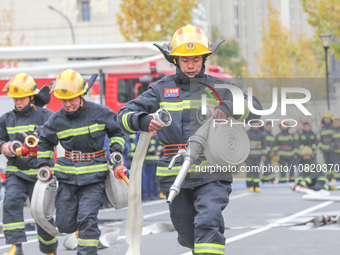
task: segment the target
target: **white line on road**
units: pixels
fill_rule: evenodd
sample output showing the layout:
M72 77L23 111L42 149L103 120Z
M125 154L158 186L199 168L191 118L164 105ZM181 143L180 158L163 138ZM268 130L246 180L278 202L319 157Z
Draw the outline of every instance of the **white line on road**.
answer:
M273 223L271 223L266 226L264 226L255 230L250 231L233 237L226 240L226 244L242 239L246 237L260 233L268 230L274 227L276 227L282 224L290 221L301 216L332 204L335 202L329 201L326 202L322 203L299 212L285 218L283 218Z
M145 219L168 213L169 213L169 210L165 210L163 211L162 211L150 214L144 215L144 219ZM145 203L143 203L143 207L150 206L163 203L166 201L162 200L156 200L158 201L153 201ZM252 194L250 193L244 193L236 195L230 197L231 200L241 198ZM0 250L9 248L12 245L3 245L5 246L0 246ZM38 241L38 239L34 239L24 243L24 245L29 243L33 243ZM109 211L116 211L116 210L112 208L110 208L101 210L102 211L108 212ZM125 235L124 236L120 236L119 235L118 240L125 239ZM113 225L120 224L124 222L118 222L115 224L111 224ZM28 220L32 220L34 219L30 219ZM125 207L124 209L126 209ZM189 254L191 254L190 252Z
M242 193L242 194L231 196L230 197L231 200L244 197L253 194L251 193Z
M271 229L272 228L277 227L282 224L290 221L294 219L314 211L319 209L330 205L334 203L333 201L328 201L323 203L322 203L299 212L287 217L281 219L275 222L251 231L229 238L226 240L226 244L245 238L254 235ZM187 252L180 255L192 255L192 253L191 252Z

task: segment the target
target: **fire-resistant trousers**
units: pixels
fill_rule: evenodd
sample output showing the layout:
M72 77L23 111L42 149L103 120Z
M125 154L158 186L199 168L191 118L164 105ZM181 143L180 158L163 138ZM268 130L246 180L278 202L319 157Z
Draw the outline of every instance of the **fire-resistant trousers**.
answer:
M97 255L97 248L101 232L98 227L98 214L100 206L104 203L104 198L105 183L101 182L82 186L72 185L58 182L59 184L56 201L56 224L60 232L68 233L72 233L79 230L78 239L78 255Z
M7 244L14 244L26 242L25 225L24 220L24 216L23 212L24 204L28 197L31 200L35 182L29 181L21 178L15 175L9 175L6 180L6 185L5 196L3 206L3 229ZM37 225L38 238L40 251L44 253L50 253L54 252L57 248L58 243L57 238L45 232L42 228ZM53 218L49 221L53 225L54 223Z
M197 254L202 254L206 255L211 254L224 254L225 250L225 240L224 233L225 227L222 212L229 202L229 195L231 192L231 183L224 181L215 181L190 189L181 189L179 194L169 206L171 220L178 234L178 241L181 245L192 249Z

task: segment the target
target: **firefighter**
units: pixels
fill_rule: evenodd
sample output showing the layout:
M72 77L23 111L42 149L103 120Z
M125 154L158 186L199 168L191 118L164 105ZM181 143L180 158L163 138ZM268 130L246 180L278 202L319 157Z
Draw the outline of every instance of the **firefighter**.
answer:
M78 255L97 254L97 249L100 233L97 216L100 207L104 201L105 180L108 173L108 166L104 147L105 133L109 138L110 152L122 153L125 141L124 135L116 121L116 114L109 108L92 102L88 102L83 98L89 87L80 74L73 70L69 69L61 72L51 86L55 96L61 100L62 108L53 115L45 124L42 130L38 146L38 167L51 167L49 160L53 155L53 147L59 143L65 150L65 156L58 158L53 169L59 184L56 199L56 224L60 232L69 233L78 232Z
M333 177L334 177L336 181L340 181L340 120L338 115L334 115L332 116L333 126L332 138L331 149L332 154L333 172Z
M323 114L323 118L321 124L320 139L318 144L320 152L322 152L324 160L324 164L325 163L327 168L327 172L326 177L327 175L328 180L331 180L333 177L333 173L332 175L330 165L332 162L332 156L330 148L332 140L333 127L332 126L332 121L331 117L332 117L331 113L329 110L325 110Z
M12 248L8 255L16 255L23 254L22 243L27 241L25 233L25 229L23 209L25 201L32 196L34 186L37 179L36 176L38 170L37 157L32 154L22 156L26 157L19 157L13 154L15 147L11 147L11 141L17 140L24 144L24 136L21 131L28 135L39 134L42 126L54 112L52 111L35 105L39 90L33 78L25 73L21 73L14 76L5 86L3 90L8 91L7 95L13 98L15 106L14 110L6 113L0 118L0 150L8 159L6 170L6 185L5 196L3 204L3 230L7 244L12 244ZM55 254L58 245L57 238L48 234L44 230L37 226L40 251L46 254ZM48 92L46 101L49 102L49 94ZM48 163L53 164L52 158ZM53 224L53 218L50 223Z
M246 177L246 184L250 192L254 192L252 191L259 192L260 190L259 186L260 180L260 161L265 162L265 154L267 150L266 146L264 133L260 129L259 122L254 122L253 120L251 128L247 132L250 142L250 152L248 157L246 161L247 168Z
M274 145L275 147L275 137L272 133L272 122L268 121L265 124L265 130L263 131L265 139L266 147L266 152L264 164L267 167L265 172L262 173L262 182L265 183L270 182L274 182L275 176L274 172L273 172L272 168L270 168L272 160Z
M190 119L196 112L199 106L196 104L197 100L190 100L201 98L203 86L199 86L195 81L203 79L212 86L229 82L205 74L205 61L217 48L221 42L211 46L206 34L198 27L188 25L178 29L173 36L170 44L165 47L157 46L168 61L176 66L176 74L165 77L150 85L148 90L135 99L124 105L119 111L118 120L123 130L128 133L134 133L139 130L151 132L157 130L158 137L164 145L164 155L158 162L156 178L159 183L160 191L167 195L169 194L169 189L176 177L183 161L177 160L171 170L167 169L170 161L180 148L186 148L189 137L195 133L198 127ZM178 234L178 242L183 246L190 248L194 254L224 254L225 246L223 210L228 205L231 190L232 174L227 172L223 177L215 178L191 178L187 174L179 194L169 206L171 219ZM214 119L225 119L228 115L240 120L255 118L254 114L250 112L247 104L245 104L245 115L233 115L233 104L231 92L225 89L216 89L223 103L215 107L213 115ZM152 114L160 108L164 108L170 112L172 119L172 124L164 128L161 123L153 119ZM252 98L252 103L256 109L263 109L257 99ZM194 170L197 165L193 164L190 169ZM198 165L203 166L207 160Z
M316 155L317 147L317 142L316 135L311 129L310 123L308 122L303 122L303 129L302 133L298 136L297 135L295 148L297 148L299 152L300 151L301 151L303 147L308 146L312 148L314 156Z
M280 158L278 162L280 166L280 172L281 170L279 181L280 183L287 182L295 182L294 169L296 165L297 151L294 146L294 136L289 133L289 127L285 126L283 120L279 125L281 132L276 135L276 144L274 148L274 154L280 156ZM288 173L288 179L286 178Z
M294 185L294 189L298 186L305 188L313 189L313 190L317 191L322 189L329 190L329 186L326 183L327 180L322 170L321 168L320 170L321 165L317 165L317 163L315 159L314 153L311 147L309 146L304 146L301 151L301 159L298 166L299 177L297 178L297 182L295 186Z

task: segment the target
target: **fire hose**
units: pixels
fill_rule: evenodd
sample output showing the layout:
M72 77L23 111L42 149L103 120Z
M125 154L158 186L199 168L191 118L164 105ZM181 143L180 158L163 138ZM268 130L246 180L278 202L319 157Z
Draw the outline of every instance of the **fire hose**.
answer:
M106 186L106 192L109 201L116 210L127 207L128 203L128 187L129 181L126 176L127 175L125 170L127 170L125 166L121 165L122 159L122 155L118 153L115 153L111 155L108 166L109 168L109 173L107 177L105 182Z
M61 236L66 234L60 233L56 227L52 225L49 221L53 216L55 212L55 200L57 193L57 179L52 175L52 171L47 166L39 169L37 176L38 179L35 185L32 196L31 207L31 213L33 218L39 226L41 226L45 231L54 236ZM106 190L109 200L116 209L122 208L127 206L127 200L128 186L121 180L117 180L125 178L125 173L123 172L126 168L120 165L122 160L121 154L113 154L109 163L109 174L106 180Z
M152 132L142 132L140 136L132 163L131 169L129 190L128 197L128 213L126 227L126 240L129 246L126 255L140 255L140 249L142 233L143 225L143 216L141 196L141 181L142 169L143 163L152 134ZM164 126L169 126L172 121L170 113L164 109L159 109L153 118L160 122Z
M38 179L34 187L31 204L31 214L36 223L48 233L54 236L62 236L66 234L60 233L56 227L52 225L49 221L53 216L56 209L55 206L55 199L57 192L57 182L55 177L52 177L52 171L47 167L45 168L40 168L38 172Z
M170 170L173 166L177 158L183 157L184 161L178 174L173 184L170 188L170 192L167 201L170 205L171 204L180 191L181 186L192 164L196 163L202 152L210 164L217 166L225 166L229 165L236 166L245 161L249 154L250 148L250 144L248 136L244 128L239 125L231 125L231 123L235 123L235 120L229 121L233 118L230 117L226 120L214 120L211 114L203 123L203 125L198 129L194 135L189 138L187 150L179 150L177 155L173 157L168 167Z

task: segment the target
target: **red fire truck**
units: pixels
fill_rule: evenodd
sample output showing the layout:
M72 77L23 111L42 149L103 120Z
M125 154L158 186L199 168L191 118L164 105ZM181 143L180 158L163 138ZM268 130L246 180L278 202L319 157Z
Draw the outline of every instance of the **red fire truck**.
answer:
M116 112L128 101L135 98L147 89L148 85L167 75L173 74L173 70L157 72L156 67L156 62L152 61L150 64L150 72L126 72L101 74L99 80L94 83L89 96L90 100L104 104ZM212 64L208 69L207 75L208 74L225 79L233 78L229 75L224 73L222 68ZM52 93L51 101L46 107L56 112L62 107L59 99L55 98ZM40 88L44 85L49 85L55 78L37 78L33 76L34 79ZM3 88L9 79L3 80L0 79L0 88ZM8 93L1 90L0 92L1 98Z

